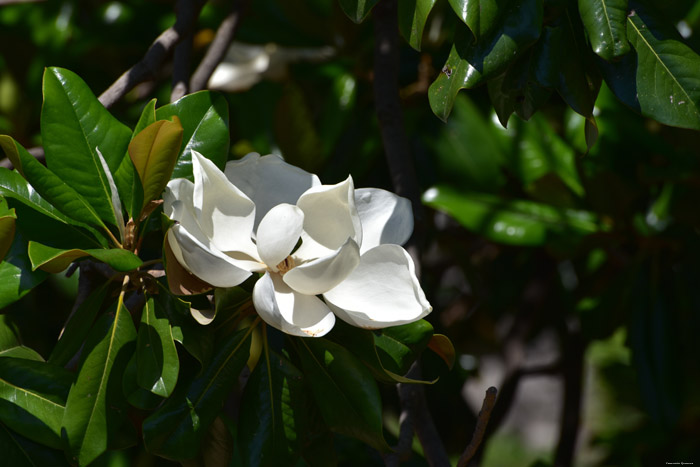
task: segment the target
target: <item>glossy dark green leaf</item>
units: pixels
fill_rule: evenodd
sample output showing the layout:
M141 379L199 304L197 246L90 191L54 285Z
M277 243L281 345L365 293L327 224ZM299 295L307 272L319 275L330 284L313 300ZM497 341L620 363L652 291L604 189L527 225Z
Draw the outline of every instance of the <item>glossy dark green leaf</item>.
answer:
M103 453L114 438L125 416L121 383L123 372L133 352L136 338L136 332L131 316L120 298L111 312L102 316L95 324L82 351L81 361L76 381L69 392L63 423L64 436L70 457L81 465L87 465Z
M119 190L122 201L130 217L137 218L143 205L143 187L129 155L128 150L121 161L119 166L114 174L114 178ZM153 99L146 104L136 125L132 134L132 138L148 126L156 121L155 113L156 99Z
M180 119L184 132L179 157L171 178L185 178L192 179L192 172L191 151L195 150L214 162L222 170L228 158L229 146L229 121L228 106L225 98L220 94L209 91L202 91L186 96L171 104L156 109L156 119L161 120L171 120L172 116L176 116Z
M627 18L627 37L637 54L637 66L636 75L637 97L642 114L655 119L664 124L686 128L700 129L700 56L683 43L674 31L666 31L660 27L648 16L636 12Z
M242 460L243 466L266 466L293 465L299 451L299 439L304 435L301 431L300 420L304 415L299 412L304 409L297 400L303 392L302 373L286 359L271 350L258 364L247 382L241 403L241 411L238 424L238 444Z
M44 102L42 107L41 124L42 140L46 156L47 167L89 202L101 219L112 224L117 224L117 217L113 208L111 191L108 180L97 153L98 148L102 153L111 173L115 173L124 155L131 136L131 130L116 119L103 107L83 80L72 72L61 68L50 67L45 70L43 84Z
M592 116L593 108L600 85L600 78L594 66L590 66L590 52L583 42L583 34L579 32L580 24L576 23L574 14L568 9L554 25L545 27L541 37L542 46L537 58L537 80L544 86L548 86L555 89L572 109L582 115L588 117Z
M73 375L63 368L46 363L23 359L7 357L0 357L0 421L25 437L50 447L61 448L61 427L67 395L73 380Z
M45 280L48 275L43 271L33 271L27 253L27 241L19 234L15 236L13 244L3 262L0 262L0 309L18 300L28 293L31 289L38 285Z
M127 365L122 378L122 391L128 403L137 408L143 410L154 410L163 402L163 398L155 394L150 391L139 386L137 379L138 372L137 357L135 352Z
M626 35L627 8L628 0L578 0L578 6L581 18L586 29L591 46L595 53L606 60L613 60L629 52L630 48Z
M60 366L65 366L75 355L82 346L85 341L99 311L108 291L108 286L106 284L97 288L93 291L87 297L70 316L63 329L61 335L48 360L52 364Z
M307 380L324 420L333 431L360 439L381 452L387 452L389 448L383 436L382 427L382 408L380 395L374 378L369 369L344 348L337 344L322 338L314 339L297 339L297 346Z
M505 157L492 125L468 96L456 96L452 118L446 124L442 132L437 135L434 145L438 172L441 179L459 186L468 186L475 190L496 192L505 182L501 167Z
M470 31L466 26L458 24L453 47L447 60L438 77L429 88L429 98L432 111L445 122L451 111L456 96L461 89L470 88L497 76L539 37L543 18L542 0L527 0L521 1L512 0L504 3L498 10L498 16L490 27L488 33L476 40Z
M46 466L61 467L70 465L65 458L62 451L55 450L34 442L16 433L0 422L0 451L2 454L3 463L9 466L16 467L41 467Z
M356 23L361 23L367 16L378 0L338 0L343 11L350 19Z
M374 341L376 345L378 353L384 366L394 373L403 375L407 372L411 364L416 361L431 340L434 332L433 327L430 323L424 320L420 320L415 322L383 329L380 333L374 333Z
M537 78L538 59L545 44L540 39L536 44L522 54L518 60L510 66L504 74L488 81L488 92L497 115L502 126L506 127L510 116L514 112L524 120L529 120L535 113L549 98L551 94L551 90L543 86Z
M8 136L0 136L0 145L16 168L39 194L42 198L55 207L64 215L63 220L67 217L86 224L104 228L104 224L91 204L66 183L58 176L39 162L18 143ZM42 202L40 205L42 210L50 212Z
M117 271L125 272L133 270L141 266L142 262L133 252L122 249L88 249L84 250L78 249L64 250L51 247L35 242L29 242L28 253L32 263L32 270L41 269L51 273L57 273L63 271L69 264L78 259L90 256L109 265Z
M507 6L507 2L497 2L485 0L449 0L449 4L460 19L469 27L477 41L496 27L499 15L503 12L503 8Z
M24 211L18 220L18 227L31 235L36 240L43 238L48 242L69 240L72 246L107 246L107 241L104 236L85 224L76 221L66 216L45 200L39 194L18 172L0 168L0 196L4 196L8 200L13 200L15 208ZM45 235L49 230L51 235Z
M466 228L497 242L516 245L542 245L555 236L581 236L599 231L601 227L595 215L589 212L557 208L547 205L530 201L520 200L509 201L496 196L478 193L459 192L445 186L432 187L424 193L423 200L428 206L447 212Z
M138 333L136 358L137 362L137 383L143 388L163 397L168 397L173 391L178 378L179 370L179 361L170 323L159 301L155 301L151 296L147 301L142 312Z
M15 233L15 225L16 215L15 210L8 207L7 202L1 195L0 198L0 261L1 263L9 250L13 242Z
M21 358L39 361L43 361L42 356L32 349L22 345L18 329L10 317L5 314L0 314L0 357L6 357Z
M427 19L432 9L435 4L436 0L403 0L398 3L398 22L401 35L405 38L414 49L420 51L423 33Z
M155 199L159 199L166 185L175 166L182 140L183 129L177 117L173 117L173 121L163 120L158 121L148 126L135 136L129 145L129 154L140 180L143 191L143 198L144 204Z
M399 364L392 360L383 350L379 348L376 342L376 334L372 331L359 328L350 325L343 322L336 322L332 333L328 335L328 338L342 347L350 351L352 355L360 360L372 373L376 380L386 383L430 383L425 381L415 380L404 377Z
M195 457L199 451L201 443L211 424L220 412L224 401L235 383L249 356L251 329L246 329L227 335L220 344L209 366L189 384L179 385L174 394L153 414L143 422L143 436L146 447L149 452L169 459L182 460Z

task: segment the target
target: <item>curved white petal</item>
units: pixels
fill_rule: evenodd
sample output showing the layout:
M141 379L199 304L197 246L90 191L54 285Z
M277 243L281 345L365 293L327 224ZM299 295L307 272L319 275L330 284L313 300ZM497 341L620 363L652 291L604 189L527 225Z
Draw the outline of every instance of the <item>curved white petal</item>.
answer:
M260 257L265 264L274 271L277 271L276 265L288 257L297 243L301 235L304 218L303 212L298 207L284 203L276 206L269 211L261 221L257 231L257 248Z
M182 203L185 207L189 206L189 211L193 214L193 202L194 184L190 181L183 178L175 179L169 181L163 194L163 208L165 215L174 220L181 221L181 219L177 218L175 213L174 204L177 202Z
M407 199L385 190L372 188L355 189L355 202L362 226L363 237L360 251L363 253L381 244L393 244L402 245L410 238L414 226L411 202Z
M350 237L360 246L362 241L362 229L360 220L355 205L353 179L349 176L345 181L334 185L322 185L309 189L299 198L297 205L305 213L303 242L296 254L305 259L313 259L331 254L343 245Z
M252 274L248 271L237 267L233 260L212 245L204 243L180 224L175 224L168 232L167 238L172 251L176 258L184 268L200 279L216 287L232 287L238 285L244 281Z
M346 243L333 254L297 266L283 275L283 279L286 284L298 292L310 295L317 295L326 292L341 283L360 263L359 247L352 239L348 239Z
M306 336L319 337L329 332L335 324L335 317L328 307L318 298L312 295L305 295L295 292L283 282L279 274L268 272L256 282L253 292L253 303L258 313L266 323L288 334L306 337Z
M339 318L355 326L372 329L387 327L412 322L422 318L433 310L427 301L415 274L413 261L405 250L398 245L386 244L374 248L362 255L359 265L340 285L323 294L326 302Z
M253 227L255 216L256 206L244 193L228 181L225 175L210 161L196 151L192 151L192 156L194 179L193 203L202 230L216 247L221 251L242 252L253 258L257 258L257 250L252 240Z
M228 162L225 169L225 174L229 181L246 194L256 204L256 214L254 227L256 231L261 220L271 208L281 203L295 204L301 195L310 188L319 185L320 181L317 176L285 162L279 156L273 155L260 156L256 153L251 153L239 160Z

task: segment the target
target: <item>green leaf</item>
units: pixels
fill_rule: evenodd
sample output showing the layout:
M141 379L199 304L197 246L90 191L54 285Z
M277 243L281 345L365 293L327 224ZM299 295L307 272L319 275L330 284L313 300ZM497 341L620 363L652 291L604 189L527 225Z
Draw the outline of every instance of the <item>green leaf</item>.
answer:
M64 327L60 337L57 343L48 359L49 363L60 366L65 366L73 358L85 341L106 296L108 289L108 283L93 290L87 297L70 316Z
M71 263L80 258L90 256L109 265L117 271L126 272L133 270L141 266L142 262L135 254L127 250L121 249L78 249L64 250L51 247L34 242L29 241L28 253L32 263L32 269L35 270L39 268L50 273L58 273L64 270Z
M6 357L21 358L43 362L43 357L31 348L22 345L19 333L11 319L7 314L0 314L0 357Z
M402 376L401 368L398 365L385 355L383 359L379 356L384 353L377 347L374 332L349 325L343 322L336 322L332 333L328 335L328 338L348 350L363 363L364 363L371 372L376 380L387 383L430 383L425 381L415 380L408 378ZM384 367L385 361L390 368Z
M48 275L43 271L33 271L27 253L27 242L21 235L17 234L11 248L4 261L0 263L0 309L19 300L31 290L45 280Z
M424 193L423 200L425 204L448 213L466 228L497 242L515 245L543 245L553 237L581 236L596 232L602 229L595 215L585 211L556 208L552 206L525 200L508 201L496 196L479 193L459 192L445 186L435 186Z
M136 352L133 354L126 368L122 380L122 390L128 402L133 406L142 410L154 410L163 402L163 398L139 386L137 380L138 368Z
M471 88L500 74L526 49L539 38L543 17L542 0L511 0L503 2L503 6L499 8L497 17L490 26L487 34L477 40L466 26L458 24L455 36L455 41L446 63L438 77L429 88L429 99L432 111L445 122L451 111L455 99L460 89Z
M636 84L638 101L643 115L653 118L664 124L693 129L700 130L700 58L696 53L683 43L675 32L663 30L649 17L638 11L627 18L627 37L637 54Z
M409 43L415 50L420 51L423 33L426 22L430 12L435 4L436 0L403 0L398 3L398 20L400 33Z
M238 423L238 445L244 466L267 466L294 465L294 461L298 455L300 438L305 434L301 431L300 420L306 415L300 412L303 408L298 399L303 393L303 374L286 359L271 350L264 360L258 364L247 382L241 401L241 410Z
M66 400L74 376L63 368L42 362L8 357L0 357L0 421L27 438L53 448L61 448L61 425L64 413Z
M179 385L174 394L153 414L143 422L143 437L148 452L170 459L181 460L193 458L199 451L201 443L214 419L219 415L224 401L235 383L249 356L250 336L253 328L248 328L226 336L218 349L211 362L204 372L189 384Z
M595 66L590 63L590 52L582 42L583 36L579 24L574 22L576 16L567 10L553 25L545 27L541 39L542 45L537 58L537 79L540 84L556 89L563 99L578 113L587 117L591 117L600 85L600 79Z
M9 170L5 168L0 168L0 195L19 202L23 211L22 215L18 214L18 227L33 236L50 231L50 235L38 235L48 241L62 239L69 239L73 247L76 243L97 246L107 246L107 242L103 235L85 224L78 222L63 214L43 198L39 194L18 172Z
M51 449L31 441L26 438L19 435L8 428L4 424L0 423L0 451L2 454L3 462L12 467L37 467L50 466L55 467L70 466L61 451Z
M626 35L626 27L628 0L578 0L578 6L581 18L586 29L592 48L596 54L608 61L613 60L630 52L630 47Z
M120 297L113 312L103 315L94 326L83 349L81 362L76 381L68 395L63 423L64 434L69 452L73 459L81 465L87 465L103 453L113 439L124 417L124 403L121 388L121 381L125 366L131 356L136 338L136 331L129 312Z
M43 198L49 203L54 206L66 216L80 222L107 229L92 205L58 176L39 162L18 143L9 136L0 136L0 145L16 168L39 194Z
M380 395L372 373L346 349L337 344L322 338L314 339L299 338L297 346L307 380L324 420L333 431L360 439L381 452L388 452L390 449L384 439L382 429L382 409Z
M1 263L9 250L13 242L15 233L15 223L16 217L15 210L8 207L7 202L1 195L0 198L0 261Z
M137 218L143 205L143 188L130 156L127 151L114 175L115 181L118 187L121 198L130 217ZM149 125L156 122L155 111L156 99L152 99L145 106L132 134L132 142L134 137Z
M192 172L191 151L195 150L214 162L222 170L228 158L229 146L229 135L228 106L225 98L220 94L209 91L201 91L186 96L171 104L156 109L156 119L161 120L170 120L172 116L177 116L181 122L184 132L178 160L172 174L171 178L185 178L192 179Z
M171 326L159 301L155 301L153 297L149 297L142 312L138 333L136 358L137 362L137 381L139 386L163 397L169 397L173 390L177 381L179 372L179 361L172 333Z
M415 322L383 329L382 332L374 334L374 341L376 345L378 353L384 366L392 372L402 375L406 373L413 362L416 361L431 340L434 334L433 327L430 323L425 320L420 320Z
M117 218L113 207L110 186L97 153L97 147L101 151L110 171L115 173L124 155L131 136L131 130L113 117L100 103L82 79L70 71L60 68L51 67L45 70L43 84L44 101L42 109L41 122L42 141L45 149L47 167L87 200L102 220L117 225Z
M449 4L460 19L469 27L477 41L492 30L497 23L499 15L501 14L505 4L504 2L497 2L485 0L449 0Z
M158 199L169 180L176 163L183 135L183 129L177 117L173 117L174 121L160 120L150 125L135 136L129 146L129 155L139 176L144 191L143 196L144 205L154 199Z
M378 0L339 0L342 11L353 21L359 24L365 19Z

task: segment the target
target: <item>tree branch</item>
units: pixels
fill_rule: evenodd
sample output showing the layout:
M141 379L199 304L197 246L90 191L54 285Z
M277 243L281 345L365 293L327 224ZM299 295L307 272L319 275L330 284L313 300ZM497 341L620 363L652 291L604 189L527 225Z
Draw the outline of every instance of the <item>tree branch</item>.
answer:
M554 465L558 467L566 467L571 466L573 462L580 421L580 415L583 379L583 362L585 346L581 335L578 320L569 325L565 322L561 324L560 333L562 352L564 388L564 396L562 406L562 415L559 440L556 451Z
M224 58L229 47L232 42L238 27L241 18L248 6L248 0L234 0L231 11L221 23L214 38L207 51L204 57L193 74L190 83L190 92L194 92L205 89L210 78L216 68Z
M175 48L173 60L173 66L172 87L170 101L173 103L188 93L189 83L189 71L193 39L192 27L184 33L179 44ZM188 17L193 16L198 17L198 12L192 12L193 3L189 0L178 0L176 5L177 21L186 21Z
M483 438L494 406L495 406L498 390L492 386L487 389L483 404L478 416L477 421L471 441L465 449L457 464L458 467L465 467L475 454L481 443Z
M123 74L106 90L99 97L100 102L108 109L112 106L137 85L148 80L155 78L166 58L176 45L181 42L194 27L204 2L203 0L184 1L188 7L179 12L175 24L159 35L141 60Z

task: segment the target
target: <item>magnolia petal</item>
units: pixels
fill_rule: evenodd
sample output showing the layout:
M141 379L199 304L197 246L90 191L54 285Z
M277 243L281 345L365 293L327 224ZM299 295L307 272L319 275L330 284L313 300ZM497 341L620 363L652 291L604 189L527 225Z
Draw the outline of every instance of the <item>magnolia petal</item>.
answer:
M190 212L193 212L193 204L194 184L190 181L183 178L175 179L169 181L163 194L163 210L165 215L174 220L182 222L180 218L175 217L174 204L179 203L190 207Z
M298 265L283 275L284 282L293 289L298 292L309 295L316 295L324 293L341 283L360 263L359 247L354 240L348 239L344 245L331 255Z
M256 208L255 204L240 190L229 182L224 173L219 170L214 163L200 154L196 151L192 151L192 156L194 179L193 203L201 229L220 251L234 252L242 252L253 258L257 258L257 250L252 240L253 226Z
M244 281L252 274L248 271L237 267L233 260L213 246L204 243L180 224L177 224L171 227L167 236L172 252L183 267L200 279L216 287L232 287L238 285Z
M256 204L256 212L254 229L257 230L259 223L268 211L275 206L282 203L295 204L301 195L310 188L319 185L320 181L317 176L285 162L279 156L273 155L260 156L256 153L250 153L240 160L230 161L226 164L225 173L226 177Z
M385 190L372 188L355 189L355 203L361 221L363 234L361 248L361 254L381 244L392 244L403 245L410 237L414 228L411 202L407 199Z
M288 334L305 337L309 336L316 337L323 336L331 330L335 323L335 317L328 307L318 297L311 295L305 295L295 292L284 283L279 274L268 272L256 282L253 292L253 303L260 317L268 324Z
M331 254L343 245L351 237L359 246L362 241L362 227L355 205L353 179L348 177L345 181L334 185L321 185L308 190L298 199L297 206L303 210L305 215L303 242L296 254L305 259L311 259Z
M422 318L432 311L432 306L428 303L416 277L413 262L407 252L399 245L387 244L373 248L362 255L359 266L340 284L324 294L325 301L338 317L355 326L371 329L375 329L412 322Z
M297 243L301 235L304 218L304 214L298 207L288 204L279 204L270 210L261 221L257 231L257 247L259 255L263 262L274 271L277 271L277 265L288 257Z

